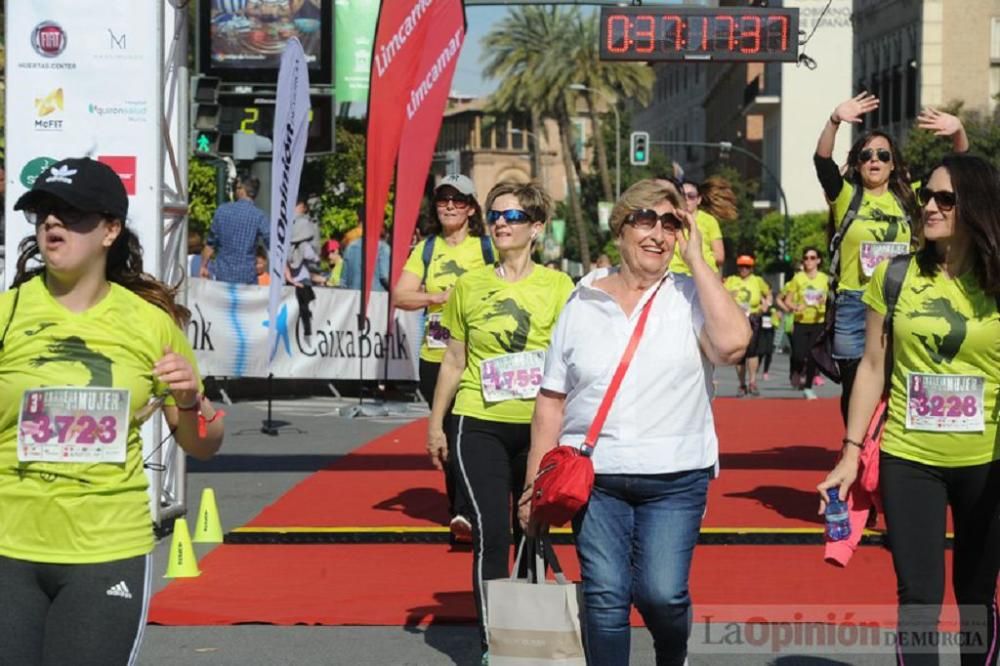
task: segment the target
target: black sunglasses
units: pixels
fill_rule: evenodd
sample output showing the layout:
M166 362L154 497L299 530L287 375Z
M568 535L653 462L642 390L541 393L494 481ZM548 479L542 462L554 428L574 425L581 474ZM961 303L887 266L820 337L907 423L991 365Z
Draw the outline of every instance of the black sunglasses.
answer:
M80 210L61 201L38 202L30 208L24 210L24 215L29 224L36 226L45 222L51 214L66 226L73 226L87 221L106 216L105 214Z
M821 258L817 255L806 255L802 258L805 260L818 260Z
M862 163L870 161L874 155L880 162L889 163L892 159L892 155L890 151L886 149L880 149L874 150L870 148L866 148L859 152L859 159Z
M933 191L926 187L922 187L918 192L918 198L921 205L924 206L928 205L933 198L939 210L943 212L951 211L957 204L957 197L953 191Z
M664 231L675 233L683 228L683 223L673 212L668 212L661 215L654 210L650 209L642 209L631 212L624 221L639 230L650 231L655 228L657 221L659 221Z
M435 198L435 203L437 206L446 207L449 202L457 209L464 209L471 205L471 198L465 195L459 194L438 194Z
M533 221L526 211L515 209L508 209L503 211L491 210L487 212L487 222L494 225L502 217L507 223L512 225L525 224L529 223Z

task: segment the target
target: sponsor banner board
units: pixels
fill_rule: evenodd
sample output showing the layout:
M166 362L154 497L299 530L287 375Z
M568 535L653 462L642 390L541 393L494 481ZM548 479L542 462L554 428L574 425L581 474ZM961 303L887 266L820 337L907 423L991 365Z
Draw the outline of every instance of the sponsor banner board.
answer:
M63 158L87 156L108 164L121 176L129 196L129 224L136 230L144 247L145 271L158 275L160 270L161 168L159 154L161 141L161 43L162 3L115 0L82 3L78 0L38 0L6 4L6 86L17 95L8 95L6 105L6 255L4 284L9 284L14 275L17 243L34 232L21 213L12 211L15 201L55 162Z

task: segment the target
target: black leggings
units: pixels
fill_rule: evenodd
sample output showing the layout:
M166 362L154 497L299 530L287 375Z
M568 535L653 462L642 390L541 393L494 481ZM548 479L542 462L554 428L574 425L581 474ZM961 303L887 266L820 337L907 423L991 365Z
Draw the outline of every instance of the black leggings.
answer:
M448 461L444 467L446 490L448 501L449 516L462 515L468 517L469 513L468 504L462 487L456 483L457 474L455 462L453 428L451 424L453 419L452 410L454 402L445 414L444 428L448 447ZM419 388L428 404L432 409L435 388L441 364L420 359L419 364Z
M841 374L841 379L842 391L840 401L840 407L843 421L846 426L851 392L852 392L858 366L860 362L860 358L856 359L837 359L837 364Z
M800 388L812 388L817 372L817 367L810 352L820 334L824 328L824 324L820 323L812 324L795 323L791 336L791 347L790 370L791 374L801 376L804 380L804 385Z
M961 666L993 666L998 664L996 583L1000 562L1000 461L968 467L946 468L923 465L882 452L880 460L880 486L897 584L899 607L899 644L896 663L908 666L935 666L939 663L936 649L926 647L936 644L938 618L944 595L946 508L951 507L954 523L953 568L952 583L959 608L961 632L972 641L961 650Z
M487 641L485 622L486 610L485 581L508 577L512 528L515 543L519 542L522 534L516 517L517 501L523 488L528 450L530 446L530 424L513 424L487 421L465 416L455 416L455 446L459 472L463 481L472 513L473 541L473 588L481 638L485 649Z
M124 666L136 663L147 616L151 570L149 554L128 559L94 564L45 564L0 557L0 664L23 666L57 666L68 664L83 666Z

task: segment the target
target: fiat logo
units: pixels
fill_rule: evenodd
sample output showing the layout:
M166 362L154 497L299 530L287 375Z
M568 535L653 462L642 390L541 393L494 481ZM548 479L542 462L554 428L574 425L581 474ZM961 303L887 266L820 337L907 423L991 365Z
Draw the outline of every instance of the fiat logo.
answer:
M66 46L66 34L59 24L51 21L46 21L37 25L33 31L31 39L34 50L41 56L51 58L59 56L64 50Z

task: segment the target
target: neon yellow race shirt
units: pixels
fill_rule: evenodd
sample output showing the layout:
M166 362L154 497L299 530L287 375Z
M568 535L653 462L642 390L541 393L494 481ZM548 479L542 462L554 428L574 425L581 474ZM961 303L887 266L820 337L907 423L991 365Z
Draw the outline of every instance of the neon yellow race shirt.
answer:
M875 267L885 259L909 251L911 240L911 231L904 214L892 192L888 191L878 197L866 192L862 199L857 218L853 221L841 243L838 291L862 290L868 282ZM853 196L854 184L844 180L844 184L832 205L836 222L839 227L847 212Z
M984 464L1000 458L997 424L997 397L1000 390L1000 323L994 298L984 293L970 272L952 280L940 273L933 277L921 276L914 258L910 263L896 306L893 329L894 361L887 422L882 447L887 453L923 464L944 467L957 467ZM907 426L907 391L909 382L914 381L913 373L932 375L951 375L958 386L981 386L980 390L969 388L952 393L945 391L930 394L938 401L938 411L945 422L953 412L957 418L979 417L983 427L977 431L957 432L911 428ZM889 262L884 262L876 270L863 296L865 304L884 315L887 311L882 287ZM922 395L915 390L910 396L913 410L909 415L933 412Z
M762 303L765 297L771 293L770 287L764 279L759 276L752 274L745 280L738 275L729 276L724 282L724 286L747 314L755 315L763 312Z
M433 254L426 273L425 289L427 293L441 293L453 288L459 277L468 271L484 266L482 246L480 238L470 234L460 243L452 247L441 237L436 238L433 248ZM413 248L404 266L404 270L421 278L424 276L423 252L427 241L425 238ZM424 335L419 355L421 359L438 364L443 360L446 343L442 347L433 348L429 346L428 335ZM425 327L429 329L431 321L437 321L444 309L443 304L435 304L427 307L427 323Z
M818 270L814 278L810 278L803 270L793 276L783 291L786 295L790 296L793 304L798 305L805 305L805 309L799 312L794 312L794 323L811 324L824 322L826 303L829 298L830 276Z
M716 273L719 269L712 248L712 241L723 239L719 222L714 216L699 208L695 217L695 222L701 234L702 240L702 251L706 262ZM690 269L681 256L676 246L668 269L675 274L685 274L690 275Z
M452 340L466 342L466 368L462 375L453 413L490 421L510 423L531 423L535 399L513 399L488 403L484 397L480 367L484 360L548 348L552 331L562 309L574 288L572 281L565 273L534 265L532 272L523 279L513 284L500 278L492 267L485 267L468 272L459 279L444 310L442 323L450 331Z
M130 414L147 404L151 396L166 393L166 387L152 379L152 369L167 345L195 365L194 355L184 333L165 312L115 283L99 303L83 313L70 312L52 297L40 276L20 286L20 295L0 358L0 555L28 561L69 564L104 562L147 554L154 546L139 427L134 421L129 424L124 463L20 462L17 450L17 433L22 394L27 390L49 387L110 387L130 390ZM15 292L0 293L0 325L5 325L11 316Z

